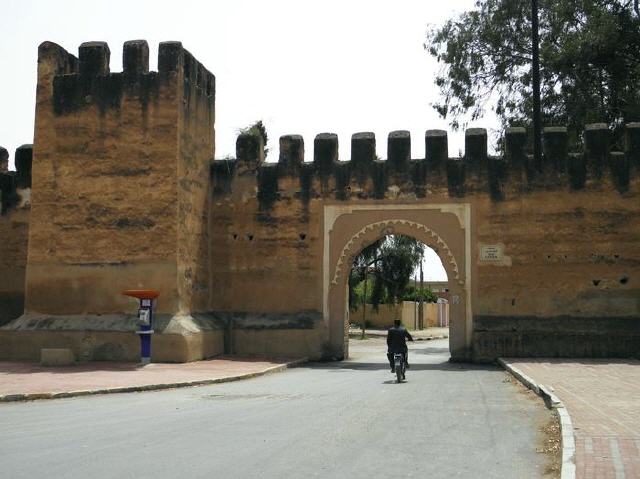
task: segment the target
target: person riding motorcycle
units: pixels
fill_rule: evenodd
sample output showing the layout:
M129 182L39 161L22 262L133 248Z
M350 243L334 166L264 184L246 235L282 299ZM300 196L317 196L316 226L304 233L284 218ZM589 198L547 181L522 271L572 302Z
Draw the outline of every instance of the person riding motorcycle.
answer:
M401 321L395 318L393 327L389 328L387 338L387 344L388 348L387 357L389 361L392 373L394 373L394 354L399 353L403 353L406 368L409 368L408 357L408 349L406 344L406 340L413 341L413 339L409 332L401 325Z

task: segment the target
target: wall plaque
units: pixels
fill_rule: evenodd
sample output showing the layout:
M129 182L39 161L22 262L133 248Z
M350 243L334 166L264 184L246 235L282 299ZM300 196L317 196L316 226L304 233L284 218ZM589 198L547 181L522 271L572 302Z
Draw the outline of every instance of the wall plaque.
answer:
M480 249L480 261L487 262L499 262L503 260L503 245L483 245Z

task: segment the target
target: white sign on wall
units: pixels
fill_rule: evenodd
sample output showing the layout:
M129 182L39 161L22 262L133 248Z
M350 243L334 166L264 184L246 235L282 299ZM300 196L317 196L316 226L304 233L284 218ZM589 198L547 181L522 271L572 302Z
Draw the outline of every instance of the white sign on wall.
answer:
M499 262L503 260L504 253L503 250L503 245L482 245L480 249L480 261L487 262Z

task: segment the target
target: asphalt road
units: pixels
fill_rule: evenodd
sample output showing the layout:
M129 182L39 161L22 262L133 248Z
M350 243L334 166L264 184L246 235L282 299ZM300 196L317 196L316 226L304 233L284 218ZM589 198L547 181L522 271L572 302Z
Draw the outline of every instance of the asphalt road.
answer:
M383 340L352 341L352 359L342 363L312 364L282 373L239 382L187 389L19 403L0 404L0 477L13 478L309 478L381 478L410 477L433 478L542 478L546 457L535 452L541 438L538 428L551 417L541 402L520 391L498 367L449 364L446 340L413 343L410 358L411 368L407 373L407 382L396 385L385 361Z

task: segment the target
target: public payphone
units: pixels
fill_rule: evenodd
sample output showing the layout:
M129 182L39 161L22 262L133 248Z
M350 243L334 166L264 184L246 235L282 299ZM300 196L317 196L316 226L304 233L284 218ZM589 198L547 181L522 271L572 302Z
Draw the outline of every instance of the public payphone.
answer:
M139 300L138 319L138 324L139 328L137 333L140 337L141 349L141 364L149 364L151 360L151 336L154 332L153 329L153 311L157 297L160 295L156 290L125 290L122 294L128 296L137 298Z

